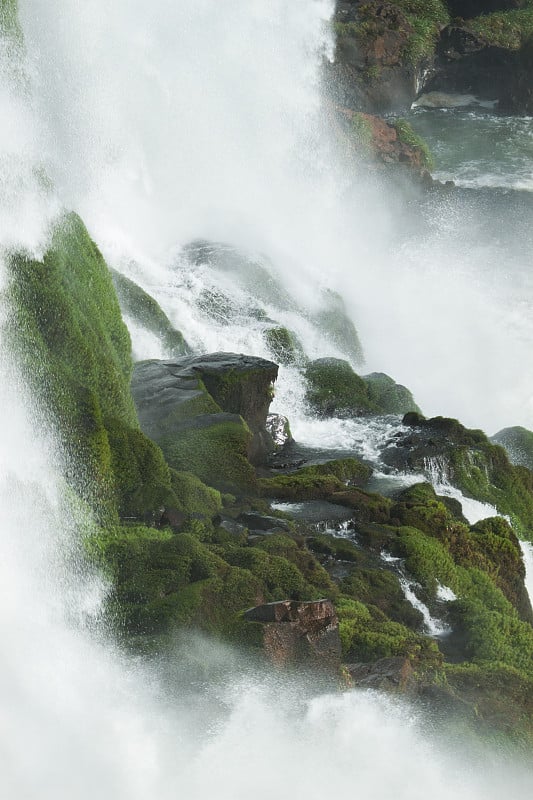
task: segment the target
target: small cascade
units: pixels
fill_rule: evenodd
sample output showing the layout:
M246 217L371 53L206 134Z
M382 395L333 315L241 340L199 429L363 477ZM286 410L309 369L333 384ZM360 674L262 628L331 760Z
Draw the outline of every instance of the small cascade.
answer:
M437 457L429 457L424 459L424 472L438 495L454 498L461 503L463 515L471 525L483 519L498 516L502 516L496 508L490 504L486 503L467 497L456 487L450 484L449 465L447 461L444 457L439 456Z
M533 607L533 543L527 541L519 540L526 571L525 580L525 585L532 605Z
M386 551L381 551L380 556L383 561L393 567L398 574L400 584L406 599L414 608L422 614L425 628L428 635L435 637L441 637L451 634L451 628L442 621L437 618L432 616L428 608L418 597L415 591L416 588L420 588L419 584L407 578L402 566L403 559L393 556ZM447 602L456 599L455 594L447 587L442 586L438 583L437 599L443 602Z
M428 608L417 596L414 589L418 587L417 583L408 581L405 577L400 577L400 583L406 599L412 606L422 614L426 631L430 636L437 637L448 635L451 631L450 627L440 620L432 616Z

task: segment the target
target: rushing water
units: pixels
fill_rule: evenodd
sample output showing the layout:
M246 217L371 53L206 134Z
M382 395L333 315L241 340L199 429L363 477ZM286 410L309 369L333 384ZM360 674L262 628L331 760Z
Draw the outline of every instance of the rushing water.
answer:
M222 240L264 256L297 306L284 312L303 333L326 288L342 289L348 311L359 322L371 368L383 368L414 387L426 406L497 426L530 420L530 383L517 369L522 327L507 329L495 309L490 280L477 283L480 253L466 257L452 276L442 268L450 262L439 242L451 218L425 220L422 233L404 237L386 208L378 213L372 188L363 189L336 166L320 97L320 63L331 51L330 0L171 1L119 0L19 0L27 57L0 47L0 245L42 253L50 221L62 206L79 210L112 262L151 288L195 345L208 348L247 346L260 354L259 337L252 329L244 340L239 325L215 326L190 307L185 289L206 276L184 275L181 245L198 236ZM18 379L16 369L2 345L0 364L2 435L0 439L0 585L3 652L0 661L0 794L10 800L177 798L247 798L343 796L490 800L507 791L519 800L530 796L531 773L494 757L453 752L410 707L368 692L321 692L315 682L259 674L239 657L207 642L176 647L175 663L186 657L216 676L204 684L160 679L157 664L142 663L118 651L108 639L99 614L107 586L85 563L82 542L87 520L66 491L57 467L54 440ZM296 412L303 393L296 372L288 370L285 396ZM468 348L464 334L470 314L480 331ZM305 338L311 354L323 355L317 334ZM471 369L480 342L486 374ZM137 336L139 356L157 346ZM499 357L506 351L516 354L502 365Z
M339 354L311 327L307 318L324 303L324 289L338 290L362 337L369 371L384 371L411 388L425 413L456 416L491 433L513 423L533 427L533 379L525 368L533 336L529 258L533 214L531 204L488 196L434 195L421 204L406 202L345 166L329 133L329 115L323 111L320 89L320 63L332 53L331 0L252 2L204 0L194 3L95 0L80 7L78 0L20 0L30 61L29 73L43 165L67 206L77 209L111 262L153 292L176 324L199 349L265 349L259 325L219 324L207 320L195 303L197 284L214 280L212 271L187 268L181 247L197 237L228 243L264 263L296 305L282 309L262 303L266 315L297 329L310 356ZM154 354L153 342L136 343L138 354ZM236 278L226 276L236 297L241 291Z

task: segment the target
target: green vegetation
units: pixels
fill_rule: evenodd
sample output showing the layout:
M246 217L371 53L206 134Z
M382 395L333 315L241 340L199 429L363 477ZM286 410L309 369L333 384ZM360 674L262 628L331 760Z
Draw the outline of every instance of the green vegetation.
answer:
M341 640L344 658L348 661L365 662L391 656L407 656L416 661L423 660L424 664L440 664L442 657L435 642L409 629L405 626L389 620L383 612L373 606L367 606L361 602L343 597L337 604Z
M79 494L89 502L100 520L116 520L118 512L134 516L153 511L164 501L174 501L168 469L158 448L140 432L129 388L131 370L130 339L122 318L107 266L79 218L71 213L57 225L42 262L20 253L11 255L8 260L11 281L9 289L11 316L8 332L19 355L24 375L43 406L48 409L64 443L65 474Z
M378 414L404 414L411 411L420 411L408 389L396 383L388 376L382 373L376 373L363 377L358 376L347 361L331 358L323 358L309 363L305 372L307 383L306 399L311 409L321 416L354 416Z
M412 126L407 120L401 118L394 121L393 125L401 142L415 149L420 155L422 166L426 169L430 170L434 168L434 160L428 145L426 141L419 135L415 132Z
M154 334L160 339L168 357L178 357L189 353L190 349L184 339L183 335L173 327L170 321L157 302L132 280L112 269L111 274L122 310L142 327Z
M479 16L466 22L466 27L485 39L490 45L513 49L519 49L533 33L533 2L528 0L527 7L522 9L516 9L505 11L499 11Z
M264 335L265 342L272 356L277 363L284 365L303 364L305 361L305 355L301 344L293 332L284 327L273 327L265 330Z
M244 421L235 415L223 414L207 414L183 423L182 429L177 429L167 438L163 437L158 440L169 465L178 471L190 471L205 483L222 491L251 492L256 486L255 471L248 459L248 454L251 437L250 430Z
M450 17L446 4L443 0L394 0L390 3L404 13L406 22L405 31L407 40L402 54L406 64L416 65L433 54L440 29L450 22ZM387 29L386 21L375 15L375 5L363 3L358 9L359 20L355 22L343 23L336 23L335 30L337 35L340 40L353 38L362 40L371 39L383 34Z
M311 362L304 373L308 384L306 399L311 409L322 416L341 416L377 413L377 407L369 397L368 388L363 379L355 373L348 362L340 359L324 358Z
M434 51L440 29L450 22L449 13L446 4L443 0L394 0L394 4L404 11L408 22L412 25L414 32L409 39L404 51L404 57L407 62L413 65L419 64L423 60L430 57Z
M263 496L289 500L308 500L327 497L336 492L341 492L345 490L347 485L364 484L372 473L371 469L355 459L349 458L306 467L290 473L269 478L258 479L259 488Z

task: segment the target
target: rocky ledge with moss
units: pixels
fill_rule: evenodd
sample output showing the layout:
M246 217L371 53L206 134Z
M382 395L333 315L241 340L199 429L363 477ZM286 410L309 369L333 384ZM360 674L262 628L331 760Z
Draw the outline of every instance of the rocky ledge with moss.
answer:
M256 465L270 449L265 428L277 365L251 356L220 354L137 365L130 395L131 349L109 270L80 219L70 214L57 225L43 259L38 260L11 253L11 336L30 384L49 410L63 444L65 478L94 514L86 541L87 551L109 578L108 614L126 643L161 648L178 627L196 627L265 654L288 665L317 658L334 665L340 639L342 661L350 664L354 681L383 684L462 710L473 727L483 724L527 738L533 735L533 615L524 584L524 566L515 532L502 517L468 525L457 503L437 496L427 483L385 496L370 489L371 469L349 453L333 459L326 454L283 469L274 463L257 474ZM533 527L533 473L510 463L503 449L453 420L424 420L408 392L385 375L358 376L346 361L324 360L307 366L308 402L321 414L397 413L412 409L385 458L399 458L403 467L419 469L425 458L446 459L450 476L468 495L492 503L513 520L514 529L531 538ZM429 636L422 614L406 599L405 582L446 628L448 636ZM286 616L267 620L247 610L279 602ZM342 536L331 535L321 522L342 526Z
M441 91L475 94L484 99L497 101L500 111L531 115L533 107L533 86L531 80L533 52L533 3L529 0L482 0L464 3L457 0L392 0L384 3L377 0L340 0L336 10L336 26L337 46L335 63L332 68L334 85L339 104L359 111L375 113L402 112L423 92Z

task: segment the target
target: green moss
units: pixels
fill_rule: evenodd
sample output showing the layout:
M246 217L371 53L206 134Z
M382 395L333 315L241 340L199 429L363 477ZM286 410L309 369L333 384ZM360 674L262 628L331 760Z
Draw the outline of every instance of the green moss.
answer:
M403 143L415 149L420 155L422 166L426 169L431 170L435 166L433 157L426 141L420 135L416 133L412 126L407 120L401 118L396 120L392 123L397 133L399 140Z
M533 33L533 4L529 0L527 8L504 11L499 11L479 16L466 22L466 27L485 39L490 45L513 49L519 49Z
M377 413L377 408L370 398L368 392L368 388L364 380L355 373L347 361L331 358L324 358L312 362L308 365L305 374L307 385L306 400L311 409L322 416L341 416Z
M21 41L22 35L18 18L18 0L0 0L0 35L5 34L13 36L17 39Z
M284 365L303 364L305 360L305 355L301 344L293 332L284 327L273 327L265 330L264 335L265 342L271 353L276 363Z
M258 480L259 489L264 496L282 499L303 500L308 500L326 497L336 492L344 491L347 485L364 484L369 478L372 473L371 469L355 459L347 458L305 467L294 472Z
M341 598L337 605L339 620L339 629L344 658L348 661L357 662L367 662L390 656L405 656L417 661L422 661L427 664L432 663L438 664L442 660L437 645L432 641L410 630L401 624L388 620L385 615L376 608L351 599Z
M367 385L369 398L380 410L383 414L403 414L414 411L420 412L419 406L417 406L411 393L407 388L397 383L387 375L383 373L373 373L362 378Z
M395 0L391 4L401 10L405 15L406 22L410 25L410 29L405 28L408 35L403 54L403 59L406 65L415 66L433 55L440 30L451 20L446 4L443 0ZM362 3L358 9L358 22L336 23L335 28L338 39L342 46L343 40L357 39L364 40L373 39L385 33L388 28L382 19L375 18L375 5Z
M134 282L116 271L111 270L112 277L120 304L125 314L129 316L142 327L154 334L161 340L163 346L167 352L168 357L178 357L189 353L190 349L180 331L176 330L157 302Z
M19 358L25 378L44 407L48 409L64 446L66 476L82 497L90 502L100 519L116 519L117 508L127 513L149 510L161 503L161 486L169 490L169 477L157 448L140 432L129 388L131 369L131 346L128 332L123 323L110 275L104 260L78 217L72 214L63 218L54 230L49 248L40 262L18 252L8 258L10 280L9 297L11 312L8 333Z
M415 630L419 630L423 621L422 614L414 608L411 603L407 601L397 575L390 571L382 568L380 569L355 567L347 577L342 580L340 587L343 594L354 599L377 608L393 621Z
M231 415L219 414L200 417L190 427L185 424L170 437L160 439L160 444L169 465L178 471L191 472L207 484L223 491L252 491L256 486L255 472L247 457L251 436L247 426L242 420Z
M222 499L220 493L216 490L205 485L199 478L192 474L187 472L178 472L171 469L171 481L173 490L178 500L180 509L184 511L184 514L210 518L214 516L222 510Z

